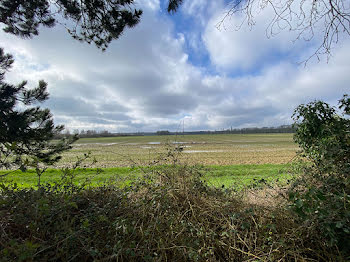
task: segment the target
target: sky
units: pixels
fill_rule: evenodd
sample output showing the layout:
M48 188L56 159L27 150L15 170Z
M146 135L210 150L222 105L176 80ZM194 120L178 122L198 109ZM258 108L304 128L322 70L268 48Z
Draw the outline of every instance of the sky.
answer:
M52 29L40 28L40 35L28 40L0 32L0 45L6 52L14 55L15 62L11 71L5 76L7 81L15 84L28 79L28 87L35 87L40 79L44 79L48 84L50 99L41 106L51 109L56 124L64 124L68 130L107 130L111 132L153 132L159 130L180 131L184 127L185 131L206 130L220 130L229 128L266 127L291 124L293 111L300 103L307 103L316 99L335 105L342 95L350 91L350 39L343 37L334 47L331 57L321 56L319 60L315 57L304 63L316 50L322 36L322 25L317 29L312 39L297 39L297 33L286 30L269 34L272 9L266 8L256 13L254 27L245 23L237 30L244 16L240 15L231 16L220 29L216 27L223 18L229 4L222 0L213 1L203 0L186 0L176 14L171 15L166 12L166 0L138 0L135 6L143 10L142 20L134 29L127 29L119 39L112 42L105 53L95 47L72 39L61 25Z

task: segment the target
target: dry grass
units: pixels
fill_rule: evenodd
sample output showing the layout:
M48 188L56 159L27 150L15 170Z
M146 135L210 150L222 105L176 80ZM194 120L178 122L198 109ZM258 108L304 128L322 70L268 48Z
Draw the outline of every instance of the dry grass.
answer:
M98 167L132 166L136 163L139 165L146 165L160 154L166 152L166 143L179 142L184 142L182 145L184 150L182 155L179 160L183 163L191 165L197 164L210 165L258 164L282 164L289 163L295 156L298 146L292 141L292 134L271 134L249 135L196 135L175 137L175 136L122 137L101 139L80 139L72 150L64 154L60 165L76 161L76 156L91 150L92 156L96 158ZM159 142L161 144L153 144Z
M276 208L285 204L286 204L286 194L287 190L283 188L279 187L264 187L260 189L246 190L244 194L244 198L243 201L251 205L258 206L266 208Z
M195 168L183 166L171 166L145 174L145 178L135 183L129 188L122 189L113 187L94 188L66 194L75 188L63 187L63 192L50 188L39 191L5 189L2 199L3 203L0 207L0 228L3 233L0 238L0 256L10 261L46 261L138 261L273 261L343 261L337 251L326 246L313 227L300 226L294 216L282 205L270 205L249 202L244 194L209 187L200 180L200 172Z

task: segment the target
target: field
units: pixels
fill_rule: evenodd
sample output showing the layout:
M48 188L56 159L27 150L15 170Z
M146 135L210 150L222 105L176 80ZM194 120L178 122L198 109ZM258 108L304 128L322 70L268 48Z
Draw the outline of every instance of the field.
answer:
M299 183L298 176L310 178L310 173L304 176L299 165L292 163L299 148L293 143L291 134L267 134L263 135L219 135L131 137L80 139L71 151L66 152L57 166L46 170L41 177L40 190L37 185L38 177L35 170L15 171L3 177L4 171L0 171L0 186L2 194L0 209L0 230L5 233L0 236L0 256L7 261L91 261L275 261L348 261L348 256L337 250L347 250L347 244L337 249L327 244L329 240L320 230L329 228L312 224L319 209L312 209L310 217L300 216L298 210L310 210L308 205L309 194L303 200L290 189L291 181ZM337 236L339 243L347 243L349 229L344 227L345 234ZM92 155L75 168L74 163L88 153ZM347 210L342 191L336 207L343 206ZM334 220L333 224L336 231L343 226L342 221ZM320 193L316 200L325 198ZM332 203L326 208L332 210ZM307 186L315 184L311 181Z
M262 180L271 183L278 181L282 183L291 177L289 164L262 164L260 165L241 165L219 166L206 166L198 167L198 169L203 175L203 179L211 186L229 188L234 187L238 189L250 185L257 184ZM144 168L119 167L117 168L105 168L97 172L96 168L77 169L74 181L77 184L81 184L88 180L91 185L96 186L104 184L109 184L113 183L121 185L126 185L130 183L130 181L140 177L144 174ZM24 173L17 171L10 174L3 179L7 183L16 183L19 188L28 188L37 186L37 176L34 170L30 170ZM49 169L43 174L41 179L42 183L53 183L59 181L63 174L62 170L54 169ZM149 169L151 170L157 167Z
M69 167L87 152L91 152L91 157L81 164L83 168L76 171L75 183L81 183L90 178L92 185L116 182L124 184L140 176L144 171L142 167L160 164L172 164L175 158L182 164L199 165L204 179L211 185L218 187L239 187L256 183L260 180L267 181L283 181L290 178L289 169L289 163L294 159L297 148L292 139L292 134L273 134L235 135L197 135L175 136L151 136L96 138L87 138L78 140L71 151L65 153L62 159L55 168L47 170L42 176L41 181L51 183L59 180L62 175L60 168ZM35 187L37 183L37 177L33 169L25 173L18 171L5 177L5 182L15 182L20 187ZM175 157L164 161L167 156L168 152L176 153ZM179 155L173 150L180 146L183 150ZM100 173L96 175L96 168L102 168ZM94 157L98 162L93 162Z
M182 163L190 164L213 165L266 164L283 164L290 163L293 159L298 148L292 138L292 134L251 134L247 135L227 134L221 135L196 135L174 136L149 136L127 137L93 138L87 138L78 140L75 144L72 150L64 154L61 162L57 166L64 166L75 161L80 156L90 151L92 156L96 158L97 163L92 166L102 168L141 165L147 165L154 160L158 158L159 154L166 153L168 145L182 145L183 151L179 158Z

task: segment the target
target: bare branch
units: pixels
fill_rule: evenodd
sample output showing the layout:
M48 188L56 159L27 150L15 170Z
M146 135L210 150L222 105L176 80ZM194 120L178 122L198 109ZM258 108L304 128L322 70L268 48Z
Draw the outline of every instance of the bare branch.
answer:
M220 30L227 28L226 23L228 23L234 15L243 15L243 19L235 29L239 30L244 23L251 27L255 25L255 17L264 9L268 7L273 11L273 15L266 30L267 37L272 37L284 30L297 32L296 40L302 39L306 41L316 40L321 42L310 57L303 62L309 61L313 56L318 58L322 55L326 55L328 60L331 55L333 47L340 40L342 36L350 36L350 2L347 0L245 0L238 1L232 1L229 5L223 17L216 26ZM321 40L315 39L315 36L321 34Z

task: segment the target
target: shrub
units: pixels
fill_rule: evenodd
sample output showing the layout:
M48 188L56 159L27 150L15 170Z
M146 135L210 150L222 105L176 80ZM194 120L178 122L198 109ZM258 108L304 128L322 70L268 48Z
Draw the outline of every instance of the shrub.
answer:
M350 119L345 116L350 114L350 99L346 95L340 100L338 110L343 114L338 114L336 109L321 101L317 101L304 105L300 105L295 111L294 116L297 126L297 130L295 136L295 140L299 145L302 150L300 155L309 161L305 166L304 175L294 183L290 190L289 195L292 207L304 225L310 227L310 230L314 230L326 237L329 246L338 247L344 255L350 259L350 144Z
M307 234L305 227L298 227L297 221L282 207L263 207L245 203L240 194L207 186L202 180L201 173L197 168L176 165L152 169L143 178L124 188L105 186L94 188L77 188L71 183L64 185L45 185L38 190L30 189L18 189L14 186L3 186L0 197L0 256L3 260L14 261L180 261L242 261L251 260L278 261L290 261L312 259L320 261L329 261L338 259L336 252L327 248L318 236Z

